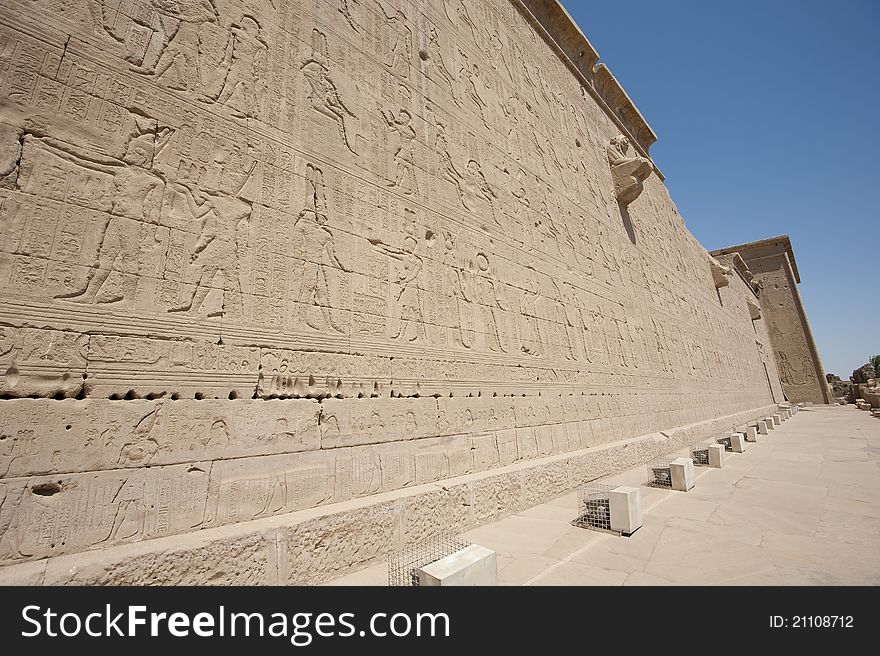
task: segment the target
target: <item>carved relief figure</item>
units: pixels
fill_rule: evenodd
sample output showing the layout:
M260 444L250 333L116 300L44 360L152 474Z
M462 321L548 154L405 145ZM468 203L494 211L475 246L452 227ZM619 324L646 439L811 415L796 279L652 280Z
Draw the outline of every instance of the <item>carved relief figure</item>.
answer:
M446 283L445 288L450 295L453 312L453 316L449 317L452 333L452 343L467 349L471 348L474 338L471 314L467 297L463 292L461 276L462 272L454 258L455 246L455 237L450 231L443 231L444 247L443 262L446 274Z
M265 43L259 24L252 18L246 15L239 25L232 25L231 61L228 68L221 92L217 99L218 103L226 105L232 110L234 115L242 118L250 116L254 117L261 103L263 79L269 45Z
M153 14L151 21L145 17L133 19L150 30L150 37L142 58L139 52L129 55L133 70L152 77L169 88L193 92L201 87L200 73L201 69L200 53L204 48L201 36L203 25L213 25L219 28L220 20L218 11L211 0L179 0L172 2L165 0L148 0ZM113 38L123 42L125 35L119 35L103 21L103 26ZM101 0L102 4L106 4L106 0ZM121 19L117 13L116 20Z
M416 133L411 124L411 114L405 109L401 109L395 118L393 111L381 112L388 126L397 134L398 146L394 155L394 161L396 170L394 182L389 184L397 185L405 194L412 194L416 187L414 153L413 144L416 138Z
M354 16L351 5L358 4L358 0L338 0L338 4L337 11L345 18L349 25L353 29L357 32L360 32L360 27Z
M815 370L813 366L812 360L809 356L805 355L801 357L801 368L803 375L803 384L808 384L811 380L811 379L815 374Z
M463 187L464 177L456 168L452 160L446 135L445 125L438 121L435 123L436 133L434 147L440 158L440 163L441 173L444 179L455 186L459 199L463 206L467 209L464 199L464 192Z
M412 46L413 36L412 31L409 27L406 15L398 8L392 16L388 14L383 3L376 0L381 8L389 28L393 35L390 41L391 45L385 63L394 75L405 79L409 77L409 69L412 58Z
M643 189L643 183L650 175L653 170L653 164L647 159L638 156L632 157L628 155L629 141L624 135L618 135L611 139L606 151L615 187L615 192L618 203L622 206L626 206L633 202L641 193Z
M214 284L217 274L223 274L225 283L223 313L228 314L241 308L242 292L240 276L240 262L247 250L249 223L252 211L251 205L235 198L220 194L212 195L191 191L183 185L172 183L170 187L185 198L192 216L201 222L200 234L190 258L190 265L195 274L195 287L189 300L167 311L197 314ZM210 313L213 317L220 313Z
M481 202L487 203L489 210L489 214L494 223L501 225L496 216L494 204L499 198L486 179L477 161L472 159L467 164L466 171L460 197L463 206L470 212L479 214Z
M429 38L426 50L425 66L426 74L436 82L441 81L447 86L454 102L460 106L461 104L456 91L456 86L450 69L445 63L436 28L431 25L429 34Z
M568 360L576 360L575 347L576 341L574 338L576 327L579 322L575 316L577 306L570 302L554 279L553 284L556 291L556 297L553 301L557 311L557 325L559 329L560 343L562 347L563 357Z
M17 128L0 123L0 189L5 188L14 188L17 179L19 163L21 158L23 131Z
M121 484L119 489L113 499L113 503L116 507L112 527L106 538L97 543L109 542L110 543L136 541L140 539L143 533L146 516L146 507L144 501L144 480L132 477Z
M541 312L538 306L541 297L538 292L537 284L532 276L528 276L525 281L525 288L521 303L520 314L523 326L521 337L521 350L524 354L536 357L543 355L544 346L540 328L540 320Z
M779 359L778 368L782 382L791 385L796 384L793 369L787 355L784 351L779 351Z
M304 61L301 68L307 83L307 96L313 109L336 122L341 138L348 149L354 153L348 138L345 121L346 116L354 118L355 114L345 105L335 84L331 78L327 65L329 58L325 36L317 30L313 30L313 55Z
M476 294L469 297L466 293L466 287L462 285L466 300L477 303L482 314L484 332L489 350L495 352L507 352L507 348L504 346L498 326L497 312L504 309L491 276L488 256L483 253L477 253L477 271L474 280Z
M459 71L459 79L463 86L464 91L462 95L470 100L476 107L482 122L488 128L490 128L486 119L485 111L488 107L479 90L479 86L483 86L479 76L479 68L477 64L469 64L466 53L460 52L463 63Z
M314 329L321 331L329 329L340 334L344 330L338 326L331 311L331 275L327 269L336 272L349 272L336 253L333 233L328 224L323 172L311 164L306 165L306 183L307 189L305 206L294 223L295 233L296 255L303 268L297 313L301 317L305 314L304 323ZM316 308L320 319L312 314Z
M392 339L402 339L409 342L423 341L426 337L425 327L418 284L416 280L423 267L422 259L415 253L418 243L410 233L405 239L403 249L392 247L377 241L370 244L397 263L395 277L390 281L394 283L393 290L393 318L398 325L391 336Z
M157 408L146 415L135 425L127 441L121 448L117 466L126 467L148 465L159 449L158 437L164 429L164 422L165 408L164 404L160 404Z
M449 20L454 23L459 22L463 22L469 29L475 42L478 41L476 26L471 18L470 14L464 0L444 0L444 10Z
M142 242L150 240L156 241L156 228L148 229L148 225L158 226L164 186L163 181L148 169L167 142L168 130L157 136L155 128L147 123L129 141L121 161L99 160L68 152L67 147L51 141L42 141L43 147L62 158L89 169L112 175L115 189L111 200L110 217L102 236L98 249L96 266L90 271L85 288L71 294L61 294L57 298L80 303L111 303L123 300L127 293L124 284L102 295L105 283L115 270L128 277L137 276L139 269L139 257ZM142 231L146 232L146 240L142 238Z

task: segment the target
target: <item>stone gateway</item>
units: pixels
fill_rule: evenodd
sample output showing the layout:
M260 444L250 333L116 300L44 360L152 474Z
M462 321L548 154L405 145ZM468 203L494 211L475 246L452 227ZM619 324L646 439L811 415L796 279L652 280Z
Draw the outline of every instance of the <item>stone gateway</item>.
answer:
M29 583L301 584L325 581L426 536L481 524L603 476L770 414L800 380L812 386L821 369L809 348L780 351L746 259L713 259L686 228L648 151L657 137L590 44L555 0L369 0L332 2L212 0L0 0L0 580Z

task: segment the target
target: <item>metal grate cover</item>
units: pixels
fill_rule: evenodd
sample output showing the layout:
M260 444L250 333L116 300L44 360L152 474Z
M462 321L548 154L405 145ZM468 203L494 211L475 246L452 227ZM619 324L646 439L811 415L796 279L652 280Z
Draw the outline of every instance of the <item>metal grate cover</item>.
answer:
M695 465L709 465L709 445L705 442L701 442L691 447L691 457L693 460Z
M418 570L423 567L439 560L471 545L471 543L456 536L442 535L410 545L401 550L389 554L388 561L388 568L389 586L398 587L410 587L419 585Z
M672 483L670 467L670 463L673 458L665 457L661 457L648 465L648 472L651 478L646 484L647 486L671 489Z
M583 528L605 531L619 534L619 531L613 531L611 527L609 493L617 486L608 484L592 483L578 489L578 516L571 524Z

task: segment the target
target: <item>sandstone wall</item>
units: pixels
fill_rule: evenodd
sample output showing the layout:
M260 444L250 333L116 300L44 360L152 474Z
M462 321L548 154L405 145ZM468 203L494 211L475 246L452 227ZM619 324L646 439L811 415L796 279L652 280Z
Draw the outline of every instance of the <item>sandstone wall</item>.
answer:
M686 228L656 170L630 205L619 205L607 148L620 133L643 158L655 136L598 56L554 1L383 1L79 0L0 0L0 437L0 562L9 564L240 524L576 452L726 416L742 418L782 399L764 322L751 319L754 291L739 277L715 281L711 259ZM569 474L544 492L556 493L584 478ZM605 462L605 471L631 462L623 454Z
M806 313L797 287L800 281L789 236L782 236L726 248L715 253L738 253L754 276L754 281L760 290L760 303L775 356L779 374L787 399L794 402L832 403L831 395Z

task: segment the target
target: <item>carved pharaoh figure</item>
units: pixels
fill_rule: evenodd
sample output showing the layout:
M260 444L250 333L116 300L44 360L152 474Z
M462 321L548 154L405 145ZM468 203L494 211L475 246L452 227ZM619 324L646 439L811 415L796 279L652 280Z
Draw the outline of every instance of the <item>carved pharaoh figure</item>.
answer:
M478 253L476 260L477 264L477 270L474 281L476 294L475 298L466 300L474 301L478 304L482 315L487 347L494 352L507 352L499 330L497 312L505 309L502 304L495 285L491 275L488 257L483 253Z
M85 287L75 292L59 294L56 298L78 303L111 303L123 300L127 293L123 287L103 294L105 284L112 273L117 270L124 276L136 276L139 271L139 258L145 230L149 238L156 239L156 229L147 227L158 225L164 187L164 182L149 169L167 142L169 130L158 135L154 127L148 127L130 139L121 161L92 158L71 152L50 140L42 140L41 146L61 158L89 169L113 175L114 193L111 200L110 216L98 247L96 266L89 273Z
M450 69L445 62L437 31L435 27L431 26L429 33L429 39L426 50L425 67L426 72L429 77L436 78L435 82L439 80L443 82L448 88L453 100L457 105L461 105L460 101L456 92L456 87L454 79ZM436 71L436 75L432 73Z
M409 27L406 15L398 8L391 17L386 13L384 5L379 3L387 23L392 33L391 43L385 63L393 74L405 79L409 77L409 69L412 58L412 31Z
M467 165L463 184L460 188L461 192L460 197L463 206L472 213L480 213L480 203L488 204L490 218L495 224L500 225L495 212L494 202L499 198L486 179L477 160L470 159Z
M252 18L245 16L239 25L232 25L232 36L231 59L222 89L216 102L226 105L239 117L255 116L260 103L260 91L266 62L268 47L263 38L259 24Z
M222 274L225 280L223 308L221 312L227 314L241 309L242 291L240 275L240 261L243 257L248 243L248 228L252 211L251 205L239 199L221 194L198 196L182 185L174 183L171 187L186 198L191 214L202 223L200 234L190 258L191 267L195 270L195 287L189 299L167 311L191 314L197 314L212 288L217 275ZM220 312L211 312L215 316Z
M537 285L533 277L527 276L525 283L525 288L521 303L520 312L523 327L520 338L521 343L520 348L524 354L536 357L543 355L544 349L540 326L540 310L538 306L541 297L538 292Z
M411 114L405 109L401 109L396 117L391 111L383 112L383 117L387 124L397 136L398 146L394 154L395 172L395 180L392 184L397 186L406 194L411 194L416 188L414 152L413 144L416 138L416 133L411 123Z
M148 0L152 13L152 20L138 20L151 30L151 35L142 59L138 61L139 55L131 55L132 68L137 72L154 77L170 88L193 92L201 86L199 76L201 67L199 56L203 47L201 36L202 27L207 24L219 26L220 20L219 13L212 0ZM123 41L125 35L116 34L116 27L107 24L105 12L102 16L102 26L115 40ZM93 7L99 0L91 0ZM107 0L100 0L102 6Z
M311 328L321 331L329 329L337 333L342 333L343 329L337 324L331 310L331 280L328 269L347 273L347 268L339 258L336 252L333 233L327 225L328 220L322 171L311 164L307 164L306 175L307 190L305 207L298 216L294 224L295 230L296 255L302 267L301 284L297 314ZM321 320L314 318L313 312L316 308Z
M476 107L482 122L488 128L489 126L487 121L485 112L488 107L479 90L479 86L483 86L479 76L479 68L477 64L469 64L466 54L461 53L461 57L463 62L459 72L459 79L462 83L464 91L462 95L470 100Z
M337 10L346 20L352 29L353 29L357 32L360 32L360 27L354 16L352 5L357 4L357 0L338 0L338 5Z
M452 333L451 340L454 344L467 349L471 348L473 341L472 315L468 306L467 295L462 292L461 270L455 259L455 237L450 231L443 231L444 248L443 261L446 274L446 287L447 293L451 298L451 304L454 314L449 319Z
M615 187L615 193L618 203L625 207L632 203L641 193L643 189L643 183L650 175L654 167L650 160L638 156L632 157L627 154L630 146L628 139L622 135L618 135L612 138L607 149L607 155Z
M392 339L402 339L409 342L423 341L426 337L425 326L418 285L416 281L422 269L422 260L416 253L417 241L411 234L405 238L403 249L389 246L380 242L371 242L372 246L396 262L396 276L391 280L394 284L392 296L393 296L394 318L397 324L396 329L391 336Z
M341 138L348 149L353 153L355 152L350 143L347 132L345 120L346 116L354 118L355 114L347 107L330 75L328 67L329 57L326 36L315 28L312 35L313 45L313 54L303 62L301 69L307 83L306 94L313 109L336 122Z

